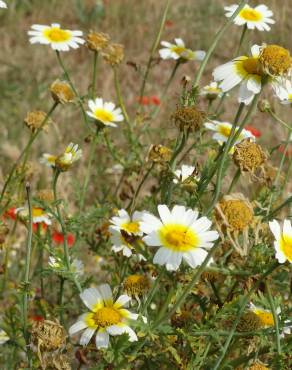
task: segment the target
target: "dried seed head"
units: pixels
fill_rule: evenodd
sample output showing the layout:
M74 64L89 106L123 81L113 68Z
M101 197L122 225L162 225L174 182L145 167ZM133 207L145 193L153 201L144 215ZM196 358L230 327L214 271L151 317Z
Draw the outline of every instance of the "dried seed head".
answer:
M257 362L253 364L247 369L250 370L269 370L269 368L264 365L260 363Z
M98 52L104 49L108 46L110 40L110 36L107 34L100 32L98 32L90 31L86 39L86 45L88 49Z
M253 209L249 202L241 196L240 197L226 196L219 204L218 210L219 212L218 214L219 218L222 214L225 219L229 228L235 231L241 231L248 227L252 222L254 217L253 213Z
M33 322L31 333L32 337L32 341L37 347L41 352L54 351L65 345L66 339L66 332L64 328L58 323L53 321L47 320L37 322Z
M109 64L114 67L114 66L118 65L123 61L124 57L124 46L120 44L112 43L114 44L109 44L107 48L104 50L103 54L102 54L105 61Z
M257 315L251 311L249 311L242 315L242 316L237 327L237 330L240 332L245 332L257 330L262 327L262 325L261 321Z
M36 198L37 198L42 201L47 202L49 203L54 201L54 195L52 190L50 189L40 189L36 194Z
M181 313L177 314L174 314L171 318L171 324L173 327L180 328L184 327L190 324L191 321L193 317L192 312L189 310L182 310Z
M264 152L260 145L257 144L249 138L242 140L239 144L235 145L234 150L233 159L235 163L241 170L241 171L245 171L253 173L267 160L267 156Z
M262 66L265 73L272 76L280 76L287 75L290 71L292 67L292 61L289 50L277 45L264 45L261 50L259 60Z
M150 282L148 277L143 275L130 275L125 279L123 283L124 289L128 295L132 297L141 296L143 295L149 290L150 286Z
M165 146L158 144L160 145L151 145L151 146L148 153L148 160L149 160L156 163L163 163L168 162L171 158L172 154L172 150Z
M195 107L191 107L178 107L174 114L173 113L172 118L175 124L181 131L188 130L193 132L199 130L203 124L205 120L206 116L205 112L199 110Z
M50 87L50 90L52 97L57 103L64 104L73 102L75 98L75 95L71 87L68 82L57 79L57 80L52 83Z
M27 115L24 120L24 124L33 132L34 132L41 127L47 115L44 111L43 111L35 110L37 111L32 111L27 113ZM42 128L46 130L47 123L48 124L50 124L52 121L49 119L46 123L45 127Z
M203 272L201 276L202 280L211 282L215 282L219 280L222 277L218 272L207 270Z

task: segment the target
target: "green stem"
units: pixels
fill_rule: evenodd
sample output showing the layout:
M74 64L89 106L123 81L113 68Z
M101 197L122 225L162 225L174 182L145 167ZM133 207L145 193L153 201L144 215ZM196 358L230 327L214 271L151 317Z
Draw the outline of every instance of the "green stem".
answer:
M141 314L144 315L147 311L148 307L151 303L156 293L158 288L159 288L159 285L164 273L163 270L161 270L156 279L152 287L147 296L147 297L146 301L141 310Z
M239 54L240 50L245 38L248 28L247 29L247 25L246 23L243 27L240 39L235 55L235 57L239 56Z
M159 44L164 27L170 3L170 0L166 0L166 4L163 12L158 31L156 34L156 36L152 45L145 73L143 77L142 85L140 91L140 100L143 98L146 84L150 70L153 57Z
M291 203L292 203L292 196L291 196L288 198L281 204L271 212L263 218L263 221L265 221L276 215L280 210Z
M31 262L32 242L33 226L32 213L32 209L30 193L30 186L27 182L26 187L26 191L28 206L29 213L28 232L28 236L26 246L25 272L24 275L24 285L23 306L23 310L22 314L23 318L23 333L26 344L26 350L29 364L31 364L31 355L29 346L30 340L29 342L28 321L28 297L29 293L28 293L30 286L30 266Z
M96 84L97 69L98 55L99 55L97 51L94 51L93 61L93 65L92 82L92 92L91 96L93 100L94 99L96 92L96 88L95 90Z
M54 201L56 205L57 214L59 223L60 223L61 229L64 239L63 248L65 259L66 267L69 273L70 269L70 258L68 246L67 241L67 233L65 225L62 216L57 196L57 182L60 174L60 170L55 170L54 176L53 179L53 183L52 188L53 186ZM77 279L75 274L73 274L74 282L79 292L83 291L82 290L80 284Z
M31 135L30 139L18 158L14 164L4 185L0 196L0 203L1 203L4 196L7 188L19 163L20 163L23 157L26 156L30 149L33 143L45 125L55 109L57 107L58 103L54 103L52 107L44 119L37 131L32 135Z
M242 0L239 5L237 9L224 25L221 28L217 33L205 56L205 57L202 62L194 80L193 86L198 86L202 76L207 64L217 45L220 40L224 34L225 32L233 22L233 21L242 9L248 2L248 0Z
M160 104L156 107L152 114L150 114L151 118L154 120L160 111L162 104L164 101L167 95L166 95L169 88L174 78L180 64L180 62L178 61L176 61L175 65L169 78L162 92L160 100Z
M118 74L118 70L117 67L115 67L113 68L114 76L115 88L117 96L118 101L120 106L126 122L130 131L131 131L131 127L129 117L127 113L122 95L121 90Z
M213 370L217 370L222 362L226 355L231 342L236 330L238 324L244 311L247 304L253 292L257 290L264 279L274 271L279 265L278 263L275 263L263 274L257 282L251 289L244 297L237 313L232 327L225 343L223 347L222 352L213 369Z
M269 303L270 305L273 316L275 328L275 333L277 352L279 356L281 353L281 345L280 340L279 325L278 316L276 310L274 300L272 296L271 290L269 285L267 281L266 284L266 286L267 290Z
M91 128L88 122L87 115L83 106L83 104L82 100L75 87L65 66L61 57L59 51L56 51L57 58L60 65L64 73L64 76L67 81L68 82L76 97L83 117L83 119L87 127L91 130Z
M65 280L63 277L60 277L60 285L59 298L59 302L58 302L60 310L60 322L62 326L64 323L63 313L64 309L63 304L64 286Z
M280 118L279 118L270 108L267 112L278 122L290 132L292 131L292 127L291 127L285 122Z
M218 240L208 253L204 261L194 274L192 279L189 283L185 288L182 293L178 298L176 302L173 306L171 310L163 317L158 320L154 323L153 328L158 327L161 323L166 321L175 313L178 308L182 305L186 298L194 287L201 275L208 263L217 248L219 244Z

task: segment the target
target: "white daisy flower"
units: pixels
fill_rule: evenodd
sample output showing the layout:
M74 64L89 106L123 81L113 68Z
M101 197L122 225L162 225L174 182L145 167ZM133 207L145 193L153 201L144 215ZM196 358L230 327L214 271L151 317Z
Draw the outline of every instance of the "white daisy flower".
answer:
M59 155L56 159L55 161L55 165L59 170L64 171L68 170L72 165L82 157L82 149L79 148L78 144L70 143L66 148L63 154Z
M179 38L175 38L175 44L170 43L162 40L161 45L165 47L161 49L160 48L159 53L161 58L164 59L172 59L177 60L181 58L181 59L188 60L196 60L201 61L204 59L206 52L201 50L196 51L192 51L191 49L186 48L185 44L183 40Z
M10 339L6 332L4 330L0 329L0 345L4 344L6 342ZM1 8L1 3L0 6Z
M118 216L115 216L110 219L111 224L111 229L118 230L116 231L120 231L122 230L131 235L131 234L139 236L143 236L143 232L140 229L140 223L142 215L142 213L137 211L134 212L132 218L131 218L126 210L122 209L118 211Z
M114 303L111 289L108 283L97 287L84 290L80 295L83 302L91 311L81 315L76 323L70 327L69 334L72 335L84 329L84 331L80 339L80 345L85 346L88 344L97 330L97 333L95 338L96 348L107 348L109 344L109 335L115 336L127 333L129 336L129 341L132 342L137 341L138 339L134 331L128 325L129 320L137 320L138 315L131 312L124 308L123 307L132 299L127 295L121 295Z
M269 310L256 306L251 302L249 305L249 310L256 314L259 318L263 326L268 327L274 326L274 322L273 313ZM279 306L276 310L276 313L278 316L281 312L281 310Z
M274 24L275 22L271 17L273 16L273 12L265 5L259 5L254 8L246 4L243 8L235 18L233 22L237 25L241 26L246 25L248 29L257 29L260 31L270 31L270 27L269 24ZM238 8L238 5L232 5L226 6L224 8L226 12L226 17L230 18Z
M228 139L230 135L232 128L232 124L228 122L222 122L214 120L215 121L208 122L204 124L205 127L210 130L215 132L212 137L215 140L221 145L222 143L227 142ZM243 139L250 138L254 140L255 140L255 137L250 131L243 129L239 136L234 144L235 145L242 141Z
M131 244L131 241L132 237L128 233L124 232L117 231L117 230L113 228L109 228L111 234L110 239L110 240L113 245L112 250L116 253L122 252L125 257L131 257L133 248Z
M292 264L292 233L291 220L285 219L283 223L283 230L281 230L281 227L278 221L274 220L268 223L271 231L275 237L274 246L276 252L275 256L279 263L284 263L288 260Z
M208 218L204 217L198 218L198 211L184 208L186 207L177 205L171 210L165 205L158 205L158 211L160 218L146 212L142 216L141 229L146 235L143 239L148 246L156 246L160 247L156 253L153 262L161 265L165 265L167 270L172 271L178 269L183 259L193 268L203 263L207 255L207 250L213 246L213 242L219 237L217 231L208 231L212 224Z
M287 105L287 104L290 105L292 104L292 86L291 81L287 80L285 86L283 88L283 92L281 96L280 97L278 93L278 95L280 98L282 104Z
M88 104L90 111L87 111L87 114L91 117L98 121L102 122L105 126L117 127L116 121L117 122L122 122L124 119L122 112L120 108L116 108L114 103L110 102L104 102L102 98L97 98L94 100L89 100Z
M48 263L49 266L54 269L63 269L63 264L61 259L60 258L52 257L54 256L49 256Z
M173 183L177 184L180 182L182 183L194 180L198 181L199 179L197 175L197 170L195 166L182 165L181 169L178 169L175 171L174 172L176 176L177 177L173 179Z
M44 223L47 225L51 225L52 223L51 219L52 215L48 213L46 213L44 209L39 207L32 207L32 219L33 223ZM29 208L27 207L19 207L21 208L17 208L15 211L18 216L23 219L28 219L29 215Z
M41 158L40 159L40 163L45 165L49 167L55 167L55 162L57 158L57 156L47 153L43 153Z
M32 44L38 43L47 45L51 45L52 49L59 51L69 51L70 48L76 49L79 48L80 44L84 44L85 40L81 38L83 32L78 30L74 31L61 29L59 24L54 23L50 26L44 25L32 25L30 31L28 31L28 35L31 36L29 40Z
M217 97L221 98L223 94L223 92L221 88L219 86L218 82L214 81L213 81L208 85L204 86L200 92L201 97L202 96L206 96L207 98L212 100L217 98Z
M227 63L226 63L215 68L213 75L215 81L221 81L219 86L223 92L227 92L236 86L240 84L240 87L238 101L247 105L251 102L255 94L259 94L262 88L263 68L259 60L262 47L258 45L253 45L251 48L251 56L240 56ZM283 96L283 89L284 79L270 76L268 80L275 92L279 97Z
M4 1L0 0L0 8L7 8L7 5Z

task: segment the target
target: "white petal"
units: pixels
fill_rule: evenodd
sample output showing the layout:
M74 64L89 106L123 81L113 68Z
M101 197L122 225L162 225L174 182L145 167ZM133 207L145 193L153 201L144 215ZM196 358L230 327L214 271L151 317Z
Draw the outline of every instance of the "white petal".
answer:
M144 233L148 234L155 230L159 229L162 225L161 221L155 216L149 213L145 212L144 211L142 218L142 220L140 224L140 228Z
M166 264L166 269L169 271L176 271L179 267L182 261L183 253L179 252L177 252L171 251L170 259L169 257Z
M144 237L143 240L148 246L160 246L161 244L160 237L159 239L159 234L155 231L153 231L153 232Z
M105 331L100 331L96 334L95 343L97 348L108 348L109 342L109 334Z
M170 211L167 205L158 205L158 207L157 207L159 215L163 223L166 224L172 221L172 216Z
M102 297L99 292L96 288L87 288L89 289L85 289L81 294L80 292L80 297L84 303L91 311L98 302L102 302Z
M87 328L83 333L80 339L80 345L85 346L89 343L91 339L95 332L95 329Z
M192 268L196 268L194 267L201 265L205 259L207 255L207 252L204 250L200 248L196 248L198 249L184 253L183 258Z
M277 222L279 221L274 220L270 222L269 221L269 226L271 231L276 239L277 240L279 240L281 237L281 228L279 223Z
M121 295L114 304L114 306L119 308L120 307L124 306L131 301L131 297L129 297L129 296L125 294L126 295Z
M72 325L69 329L69 334L72 335L86 328L87 326L87 324L83 321L77 321L76 323Z
M171 254L171 250L170 250L166 248L162 247L160 248L159 248L154 257L153 262L153 263L157 264L162 265L166 264L170 258Z
M103 285L99 285L97 288L101 295L104 301L111 301L113 300L112 293L110 286L107 284L101 284Z

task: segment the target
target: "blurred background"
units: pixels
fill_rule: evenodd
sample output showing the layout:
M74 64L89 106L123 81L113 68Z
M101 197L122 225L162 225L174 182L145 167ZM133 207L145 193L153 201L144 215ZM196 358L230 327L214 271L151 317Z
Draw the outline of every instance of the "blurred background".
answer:
M141 75L147 63L151 46L155 36L166 1L162 0L54 0L47 1L35 0L7 0L8 10L1 10L0 15L1 42L0 63L0 115L1 165L0 178L1 182L31 134L22 122L28 111L37 109L47 111L51 107L52 103L48 88L55 79L62 76L55 54L50 48L43 45L30 45L27 34L32 24L60 23L63 28L81 30L86 34L90 29L110 34L112 41L125 45L125 60L121 66L121 77L122 93L131 118L135 118L138 97L142 79ZM171 41L176 37L182 37L189 48L207 50L217 30L226 20L223 7L237 2L225 0L172 0L161 40ZM34 160L44 152L59 153L71 141L81 144L86 157L88 149L85 139L88 135L77 106L67 105L56 111L53 117L54 123L47 134L42 134L34 145ZM250 5L256 5L264 2L274 13L275 24L270 32L253 31L248 33L241 52L248 52L253 43L276 43L292 50L292 4L291 0L266 0L264 1L249 1ZM167 97L158 116L151 124L153 134L149 142L145 142L145 147L152 143L167 143L169 139L176 135L176 130L170 122L170 116L176 106L181 90L180 82L183 76L187 75L193 78L198 67L198 62L190 62L181 66L171 86ZM81 96L86 93L91 80L92 62L92 53L84 47L61 55ZM213 68L234 57L236 46L240 38L242 28L232 24L218 46L204 74L202 85L210 83ZM283 140L287 135L281 126L272 121L264 114L260 114L250 124L262 131L261 142L269 148ZM161 61L158 57L150 73L145 95L158 97L173 68L173 61ZM116 102L112 69L99 59L98 72L97 95L107 100ZM224 119L231 120L237 108L236 90L232 97L228 99L225 108ZM291 116L291 110L289 106L282 107L275 101L276 108L280 110L279 115L285 120ZM120 132L114 128L110 133L113 142L119 142ZM102 155L98 157L100 161L107 161L107 156L101 144L98 150ZM46 183L46 173L42 171L39 181Z

